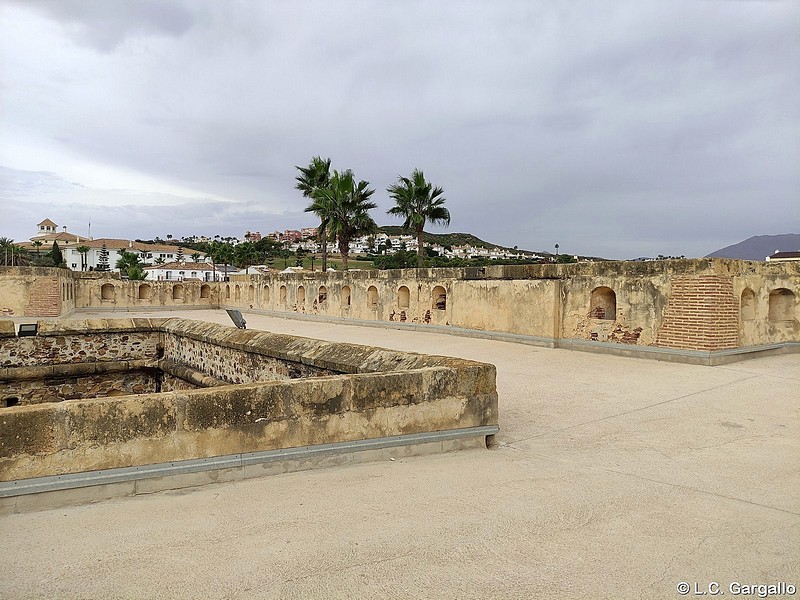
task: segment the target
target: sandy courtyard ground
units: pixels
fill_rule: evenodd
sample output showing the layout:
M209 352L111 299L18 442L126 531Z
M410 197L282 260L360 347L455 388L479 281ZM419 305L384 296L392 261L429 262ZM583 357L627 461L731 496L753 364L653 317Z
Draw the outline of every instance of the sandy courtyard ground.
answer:
M501 431L496 448L339 467L201 487L0 518L0 598L443 598L466 599L513 598L682 598L719 589L728 597L758 597L731 592L730 584L799 584L800 546L800 354L752 360L714 368L582 353L438 334L338 325L247 315L249 328L475 359L497 365ZM180 316L230 324L224 311L135 313L135 316ZM682 581L692 586L687 596L676 591Z

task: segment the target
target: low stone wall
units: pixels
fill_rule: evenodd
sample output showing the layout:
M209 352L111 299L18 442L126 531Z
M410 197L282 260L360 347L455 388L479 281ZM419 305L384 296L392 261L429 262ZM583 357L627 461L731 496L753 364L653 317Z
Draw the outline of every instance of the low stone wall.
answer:
M54 369L50 367L29 367L0 369L0 408L16 405L26 405L67 400L149 393L157 391L157 369L144 367L143 361L122 361L111 363L100 363L106 366L116 367L112 369L91 369L98 363L89 363L78 365L60 365L69 369Z
M176 346L189 339L301 365L313 371L341 373L319 377L212 387L203 389L12 407L0 411L0 481L174 461L414 433L496 425L498 421L495 369L492 365L444 357L397 352L383 349L252 331L178 319L152 320L149 328L166 339L174 336ZM143 334L143 323L130 322L131 329ZM68 322L62 324L64 331L80 329ZM97 324L86 323L90 330Z
M316 315L327 318L439 326L526 336L543 344L558 345L558 340L585 341L621 347L637 346L711 352L800 341L800 263L769 263L716 259L689 259L647 262L604 262L447 269L331 272L235 276L228 282L123 281L109 273L80 276L74 301L74 307L114 311L142 309L228 307L290 315ZM40 285L49 270L0 269L0 306L25 306L35 284Z
M162 337L157 330L158 320L142 319L94 319L88 320L54 321L39 321L37 335L17 338L12 332L0 337L0 367L17 367L133 360L155 359L163 345Z

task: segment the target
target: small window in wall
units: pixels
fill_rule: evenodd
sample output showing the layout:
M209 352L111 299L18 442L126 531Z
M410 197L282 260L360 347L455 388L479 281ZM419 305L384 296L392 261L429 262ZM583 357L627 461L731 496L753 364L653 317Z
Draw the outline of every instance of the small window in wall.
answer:
M321 305L327 301L327 289L324 285L319 287L318 296L318 303Z
M115 297L115 290L113 285L108 283L102 285L101 290L101 300L113 300Z
M149 299L151 296L151 286L148 284L141 284L138 289L138 299Z
M349 286L343 286L341 292L341 307L349 307L351 304L351 290Z
M378 308L378 289L374 286L370 286L367 291L367 305L371 308Z
M11 407L19 405L19 398L17 397L9 397L4 399L4 406L8 408L9 407Z
M210 298L211 294L211 289L209 285L202 285L200 289L200 298L202 299L206 299Z
M262 298L264 303L268 303L270 299L270 289L268 285L264 285L263 289Z
M183 285L179 284L175 284L172 289L172 296L173 300L184 300L184 290Z
M235 285L234 292L234 298L237 302L241 300L241 292L240 287L239 285Z
M756 300L755 293L749 287L742 291L740 306L740 317L742 321L750 321L755 320L756 310Z
M231 292L230 287L231 286L227 285L225 287L225 297L226 299L230 299L231 297Z
M255 291L254 284L253 286L252 284L248 286L248 301L250 302L254 301L255 295Z
M303 286L299 286L297 290L297 302L298 306L305 306L305 289Z
M613 321L616 320L616 294L610 287L601 286L596 288L591 292L590 307L590 312L589 317L594 319L609 320Z
M445 310L447 302L447 296L445 288L441 286L435 286L432 292L432 307L438 310Z
M410 293L409 288L405 286L401 286L398 290L398 306L401 308L408 308L410 300Z
M795 318L794 314L795 310L795 295L792 291L785 288L779 288L770 292L769 299L769 322L778 322L793 321Z

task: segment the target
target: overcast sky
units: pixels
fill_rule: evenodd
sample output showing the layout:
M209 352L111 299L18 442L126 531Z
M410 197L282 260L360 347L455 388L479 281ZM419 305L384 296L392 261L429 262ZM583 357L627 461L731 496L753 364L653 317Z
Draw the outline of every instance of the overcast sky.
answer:
M455 2L273 2L265 0L0 0L0 236L28 240L45 217L74 232L106 238L230 234L317 225L294 186L295 168L317 154L371 182L379 208L372 214L379 224L400 224L389 216L386 186L417 168L444 191L453 220L448 231L471 232L488 241L533 250L549 250L621 258L666 254L699 256L757 234L800 233L800 2L738 0Z

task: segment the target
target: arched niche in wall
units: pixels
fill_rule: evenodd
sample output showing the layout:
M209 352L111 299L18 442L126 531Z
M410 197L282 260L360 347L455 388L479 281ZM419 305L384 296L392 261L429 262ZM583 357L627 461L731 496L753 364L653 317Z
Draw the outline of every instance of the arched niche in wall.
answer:
M600 286L591 291L590 306L590 318L615 321L616 319L616 295L613 289L605 286Z
M367 293L367 304L369 308L378 308L378 289L374 286L369 286Z
M445 310L447 305L447 294L445 288L441 286L435 286L432 291L431 297L432 303L432 308L439 310Z
M343 286L341 290L341 307L350 307L351 303L351 288L348 286Z
M768 313L770 322L788 322L795 320L795 305L796 299L795 295L791 290L784 288L778 288L771 291L769 295L769 308Z
M398 290L397 297L398 308L408 308L410 303L410 292L408 286L400 286Z
M150 299L152 292L152 287L148 284L144 283L139 285L138 292L138 299Z
M754 291L749 288L745 288L741 294L740 305L740 317L741 321L753 321L756 317L756 297Z
M101 285L101 300L114 300L116 291L113 284L108 283Z

